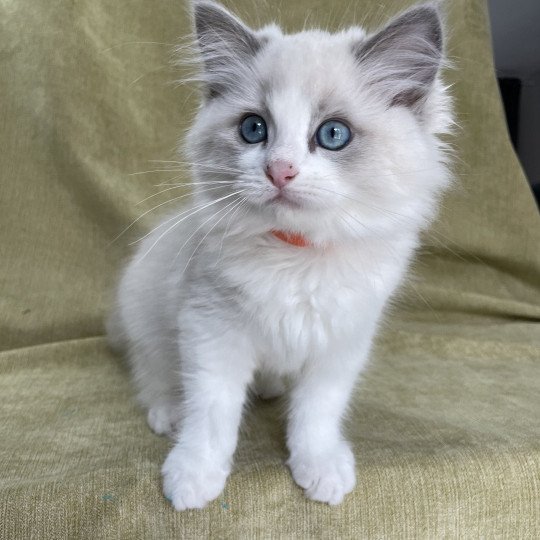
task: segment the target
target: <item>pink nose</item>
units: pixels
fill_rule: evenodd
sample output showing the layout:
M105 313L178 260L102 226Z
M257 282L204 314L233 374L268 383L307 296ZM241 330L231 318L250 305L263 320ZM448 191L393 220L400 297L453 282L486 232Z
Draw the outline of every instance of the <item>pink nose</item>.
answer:
M278 159L268 164L266 168L266 174L269 180L277 187L281 189L288 183L293 180L298 173L298 169L290 162L285 160L280 160Z

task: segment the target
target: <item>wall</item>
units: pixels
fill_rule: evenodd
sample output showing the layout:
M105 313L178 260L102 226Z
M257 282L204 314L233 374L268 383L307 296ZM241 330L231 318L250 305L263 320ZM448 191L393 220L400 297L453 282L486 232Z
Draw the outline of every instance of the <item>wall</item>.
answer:
M540 0L489 0L489 4L495 60L498 75L521 78L522 82L521 108L518 153L531 183L540 185Z

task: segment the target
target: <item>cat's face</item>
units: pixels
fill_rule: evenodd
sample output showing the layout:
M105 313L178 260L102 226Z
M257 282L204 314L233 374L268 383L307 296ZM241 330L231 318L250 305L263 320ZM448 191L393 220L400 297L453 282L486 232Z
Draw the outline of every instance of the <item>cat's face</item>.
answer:
M427 204L447 181L440 144L434 134L449 128L448 99L436 78L441 60L441 39L439 21L433 7L406 14L375 36L368 39L360 28L337 34L315 31L283 36L276 26L253 32L215 3L200 2L195 4L196 24L205 66L204 74L208 95L189 136L189 146L198 178L204 182L221 181L220 185L203 184L199 196L210 201L226 197L218 205L233 210L237 201L243 201L241 216L249 226L269 230L278 228L306 234L316 241L383 233L412 222L419 223L431 213L433 204Z

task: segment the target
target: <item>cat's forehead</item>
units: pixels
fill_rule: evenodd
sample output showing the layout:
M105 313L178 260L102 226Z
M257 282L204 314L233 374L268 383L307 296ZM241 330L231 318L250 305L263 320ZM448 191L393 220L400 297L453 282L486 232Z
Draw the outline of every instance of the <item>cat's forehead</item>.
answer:
M262 83L262 88L267 102L281 102L285 97L302 102L302 109L330 107L345 98L355 84L356 78L356 66L352 48L355 39L363 39L363 33L359 29L355 32L332 34L321 31L309 31L291 35L286 35L269 42L260 56L257 63L258 75Z

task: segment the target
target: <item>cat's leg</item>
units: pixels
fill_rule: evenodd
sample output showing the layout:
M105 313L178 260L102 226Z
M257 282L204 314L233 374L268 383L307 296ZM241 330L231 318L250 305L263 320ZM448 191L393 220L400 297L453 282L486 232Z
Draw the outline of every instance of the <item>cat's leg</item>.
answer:
M154 337L150 340L142 341L129 345L128 354L135 385L138 391L137 396L139 402L147 410L147 422L149 426L156 434L172 436L178 429L181 417L180 396L180 378L178 374L178 353L175 348Z
M349 444L341 434L341 423L358 374L365 361L367 350L342 355L338 358L317 359L310 363L299 375L292 390L287 435L287 443L290 453L288 463L293 477L297 484L305 489L306 496L311 499L332 504L339 504L343 499L355 486L355 460Z
M127 294L120 288L118 303L109 316L106 323L107 339L109 346L116 352L127 356L137 393L137 400L147 412L147 421L151 429L158 435L171 435L176 431L180 418L180 380L177 373L178 353L174 336L167 328L166 322L143 308L145 301L132 293L132 286Z
M203 507L210 501L218 497L223 489L231 468L233 454L236 447L240 422L248 386L252 379L254 368L254 354L245 337L230 329L212 334L190 333L190 343L181 342L182 376L184 397L182 423L173 448L162 466L164 494L177 510Z

